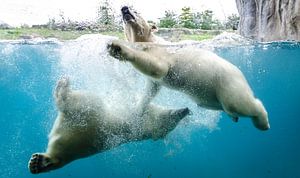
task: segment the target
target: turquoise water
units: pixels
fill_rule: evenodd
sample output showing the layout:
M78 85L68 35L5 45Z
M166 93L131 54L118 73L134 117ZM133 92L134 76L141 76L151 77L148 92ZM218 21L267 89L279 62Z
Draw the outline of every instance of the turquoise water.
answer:
M150 140L126 144L109 151L88 158L77 160L62 168L51 172L37 175L30 174L27 167L28 161L32 153L45 151L47 143L47 136L51 128L57 113L52 95L56 82L62 74L70 77L73 88L93 91L99 94L111 107L114 112L128 114L128 110L136 100L138 94L143 92L145 78L134 70L129 64L118 62L106 56L105 47L107 39L100 37L92 37L64 43L42 41L38 42L0 42L0 138L1 142L0 151L0 178L55 177L72 177L76 178L87 177L115 178L128 177L132 178L149 177L154 178L173 177L183 178L190 177L229 178L242 177L246 178L261 177L267 178L282 177L296 178L300 176L300 123L299 119L300 113L300 43L280 42L264 44L252 44L215 48L215 52L239 67L244 73L257 97L262 100L269 114L271 129L265 132L255 129L249 119L240 119L238 123L234 123L224 113L206 110L199 108L182 94L164 88L154 102L167 107L189 107L194 113L182 121L174 131L170 133L166 139L157 141Z

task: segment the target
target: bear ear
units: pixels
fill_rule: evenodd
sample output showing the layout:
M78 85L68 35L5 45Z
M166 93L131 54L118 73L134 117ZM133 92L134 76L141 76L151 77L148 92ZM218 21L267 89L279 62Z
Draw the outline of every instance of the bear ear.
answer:
M151 32L153 32L153 33L158 31L158 27L154 24L152 25L151 26Z

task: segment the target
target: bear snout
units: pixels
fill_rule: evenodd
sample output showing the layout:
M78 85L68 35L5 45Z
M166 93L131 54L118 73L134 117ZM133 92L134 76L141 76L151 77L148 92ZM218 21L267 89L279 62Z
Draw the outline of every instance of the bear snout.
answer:
M123 6L121 9L122 14L125 14L129 12L129 8L127 6Z
M123 21L126 22L127 22L133 19L134 21L135 18L133 14L132 14L127 6L123 6L121 9L122 14L123 18Z

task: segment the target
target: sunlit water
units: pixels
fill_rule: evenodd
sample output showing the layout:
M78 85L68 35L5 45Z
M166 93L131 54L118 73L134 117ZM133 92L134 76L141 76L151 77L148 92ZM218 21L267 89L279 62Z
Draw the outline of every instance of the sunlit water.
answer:
M96 35L89 35L70 42L44 41L6 41L0 42L0 137L1 141L0 152L0 178L55 177L94 177L105 178L116 177L133 178L150 177L154 178L175 177L181 178L192 177L238 178L269 177L300 177L300 124L299 120L300 112L300 43L280 42L264 44L254 43L244 39L220 38L200 44L189 44L210 49L239 67L248 80L257 97L262 100L269 114L271 129L265 132L255 129L249 118L241 118L238 123L233 123L226 114L219 112L206 110L198 107L184 95L164 88L155 99L155 103L170 108L188 107L192 110L193 114L187 117L163 140L155 141L151 140L129 143L108 151L85 159L77 160L62 168L51 172L37 175L30 174L27 167L28 161L32 153L45 151L47 143L47 136L57 114L52 94L57 81L61 76L68 76L72 83L72 88L77 89L89 90L99 95L115 114L130 115L131 110L144 90L146 78L135 70L130 64L119 61L107 56L106 43L113 38ZM223 43L231 44L224 46Z

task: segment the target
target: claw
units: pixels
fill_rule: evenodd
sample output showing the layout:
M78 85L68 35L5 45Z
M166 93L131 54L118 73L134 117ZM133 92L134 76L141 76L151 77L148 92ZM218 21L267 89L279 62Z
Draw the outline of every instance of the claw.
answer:
M239 118L237 117L232 117L233 122L238 122Z
M107 47L108 51L111 56L120 60L124 60L122 58L121 51L122 53L122 48L117 44L111 43L113 44L108 44Z

